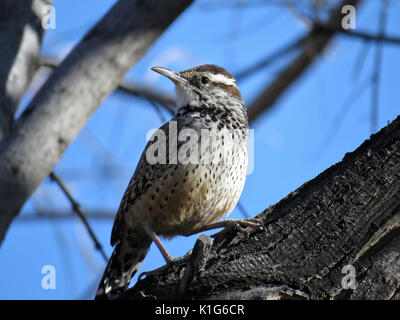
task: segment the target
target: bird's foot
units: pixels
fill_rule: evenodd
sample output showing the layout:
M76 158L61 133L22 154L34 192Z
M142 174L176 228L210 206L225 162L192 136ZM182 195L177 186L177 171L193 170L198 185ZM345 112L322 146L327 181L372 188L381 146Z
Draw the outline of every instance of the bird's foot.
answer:
M174 257L167 252L163 256L166 262L166 264L154 270L142 272L137 279L140 280L144 277L146 277L162 272L167 269L172 265L178 265L187 263L191 260L191 256L192 250L188 251L184 256L180 257Z
M210 236L216 240L221 238L234 230L244 233L249 237L250 233L247 229L256 230L266 230L262 220L257 218L248 218L240 220L230 219L225 220L215 223L215 228L223 227L224 229Z

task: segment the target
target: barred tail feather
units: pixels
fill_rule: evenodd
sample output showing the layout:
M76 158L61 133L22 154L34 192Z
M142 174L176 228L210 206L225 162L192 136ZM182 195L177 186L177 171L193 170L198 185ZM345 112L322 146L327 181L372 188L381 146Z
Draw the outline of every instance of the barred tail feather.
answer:
M152 240L148 235L142 232L139 233L132 231L117 244L109 260L98 288L95 299L97 300L104 299L114 299L120 296L127 288L132 278L139 268L149 249Z

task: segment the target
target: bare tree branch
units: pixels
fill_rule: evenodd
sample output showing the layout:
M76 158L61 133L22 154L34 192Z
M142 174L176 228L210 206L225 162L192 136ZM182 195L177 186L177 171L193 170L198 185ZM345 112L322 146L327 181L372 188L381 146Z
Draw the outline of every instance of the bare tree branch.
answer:
M3 0L0 4L0 92L0 142L4 135L8 133L13 123L15 112L36 70L39 53L44 31L42 27L41 20L42 10L43 6L51 4L52 0Z
M42 210L38 213L25 213L19 216L15 219L15 223L23 223L36 222L40 220L47 220L62 221L70 219L77 216L68 210L56 209L46 209L46 213ZM85 216L90 219L101 220L113 220L115 216L115 212L111 210L90 210L85 212Z
M164 107L168 111L172 114L174 112L173 108L176 102L175 97L169 95L164 93L161 93L151 88L134 83L130 82L122 82L117 86L116 90L125 93L133 95L137 97L142 97L148 100L156 102ZM40 65L43 67L47 67L53 69L57 68L61 64L57 60L42 56L40 58Z
M371 133L373 133L377 130L378 122L379 95L380 75L383 53L383 45L382 40L379 40L377 44L374 62L374 67L372 76L372 80L373 86L371 103L372 101L371 116ZM384 37L386 28L388 8L389 4L389 0L384 0L381 5L381 9L379 21L379 36Z
M306 37L301 37L291 43L280 48L265 58L240 71L235 74L235 80L239 81L243 80L249 76L272 64L272 63L298 48L300 48Z
M78 216L84 225L93 241L95 245L95 248L99 251L106 262L108 261L108 257L105 253L101 244L95 235L93 230L88 222L85 215L80 208L79 204L74 198L60 177L59 177L53 172L51 172L49 176L51 180L55 181L70 202L73 210Z
M126 93L131 94L138 97L142 97L148 100L153 101L164 107L170 114L173 114L176 101L175 97L171 96L167 94L158 92L150 88L132 83L121 83L117 89L122 92Z
M338 27L341 23L343 16L340 9L345 5L350 5L357 6L361 0L343 0L335 10L333 10L326 24L330 26L334 26L332 30L322 31L317 27L313 28L303 42L303 49L288 66L281 70L275 79L253 102L248 108L249 121L252 122L263 112L270 109L274 104L282 95L309 67L324 49L328 44L337 31Z
M384 42L388 44L391 44L400 45L400 37L391 36L383 34L376 34L378 35L373 34L363 31L349 29L345 29L338 27L333 27L328 25L322 24L316 24L316 27L322 31L334 32L338 32L344 35L356 38L359 38L367 41Z
M370 49L372 47L370 43L368 41L364 40L356 59L355 58L355 62L352 73L352 78L356 83L358 79L364 65Z
M315 156L321 157L325 151L329 149L330 144L334 138L344 120L351 109L360 98L364 92L368 89L371 83L371 79L367 79L367 80L361 83L351 91L347 97L342 101L341 105L338 109L334 118L325 134L324 138L321 140L320 144L315 153Z
M100 103L113 91L122 80L127 71L137 62L160 35L192 1L191 0L165 1L160 0L146 1L119 0L110 10L86 35L49 78L36 95L18 120L8 136L4 138L0 145L0 241L2 241L11 222L27 199L39 184L50 172L69 144L74 138Z
M311 29L313 26L313 21L310 17L300 10L298 5L298 1L295 1L283 0L282 3L296 19L306 26Z

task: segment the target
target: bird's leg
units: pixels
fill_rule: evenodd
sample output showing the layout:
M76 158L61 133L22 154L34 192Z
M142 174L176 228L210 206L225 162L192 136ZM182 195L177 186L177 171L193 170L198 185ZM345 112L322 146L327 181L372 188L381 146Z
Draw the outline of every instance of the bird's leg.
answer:
M144 229L146 232L154 242L161 253L163 257L167 264L167 265L173 263L178 262L182 260L186 257L190 255L191 251L187 253L182 257L180 257L176 258L169 254L169 253L162 243L160 239L158 237L151 229L148 225L144 225Z
M192 250L191 250L184 255L184 256L176 258L169 254L169 253L164 246L161 241L148 225L144 225L144 229L146 232L154 242L161 253L163 257L166 262L166 265L152 271L147 272L143 272L138 276L140 280L143 276L147 276L153 273L159 272L166 268L171 264L176 263L182 263L186 262L190 259Z
M171 256L162 243L155 233L146 225L145 228L146 233L147 233L154 242L158 248L167 264L169 264L174 258Z

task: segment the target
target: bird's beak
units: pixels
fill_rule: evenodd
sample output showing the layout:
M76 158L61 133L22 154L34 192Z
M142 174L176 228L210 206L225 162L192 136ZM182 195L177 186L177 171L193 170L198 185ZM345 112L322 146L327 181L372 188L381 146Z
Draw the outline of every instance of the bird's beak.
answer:
M177 83L183 84L187 84L188 81L182 77L177 73L168 69L161 67L153 67L150 69L160 74L165 76L171 80L175 84L179 84Z

